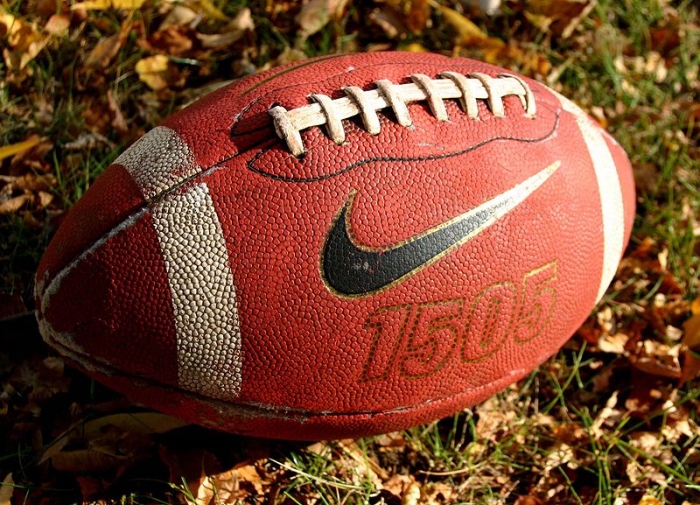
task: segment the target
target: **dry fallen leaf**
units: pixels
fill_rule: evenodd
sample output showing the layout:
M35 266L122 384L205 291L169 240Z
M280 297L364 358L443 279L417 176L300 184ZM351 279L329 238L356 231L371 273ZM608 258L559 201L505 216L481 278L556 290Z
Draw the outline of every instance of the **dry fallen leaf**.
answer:
M425 503L428 505L442 505L446 503L452 503L458 492L450 485L440 482L430 482L422 489L424 496Z
M331 19L339 17L345 9L350 0L310 0L303 5L301 10L295 19L299 29L296 42L297 46L304 41L327 25Z
M238 12L235 18L230 21L227 25L224 32L216 34L204 34L198 33L197 38L202 44L203 48L220 49L229 46L241 39L246 32L256 30L250 9L244 8Z
M603 352L615 354L626 354L625 347L630 338L626 334L618 333L611 335L605 332L598 342L598 348Z
M0 194L0 214L11 214L16 212L22 208L25 204L29 202L33 199L32 195L28 194L23 194L18 196L5 199L4 200Z
M692 315L684 323L684 333L683 344L692 349L700 350L700 298L696 298L691 304L691 309Z
M677 443L682 443L682 439L686 438L690 439L696 436L700 432L698 424L690 417L688 412L683 409L672 406L665 410L669 413L667 422L661 428L661 433L664 439L670 442Z
M12 472L9 472L4 478L0 486L0 505L11 505L11 500L15 487L13 476Z
M515 409L503 407L509 401L496 397L492 397L475 407L475 411L478 417L478 420L474 429L475 437L494 442L498 441L503 433L508 431L518 420ZM505 392L512 398L513 394L513 390L509 389Z
M29 149L37 145L41 142L41 138L37 135L33 135L25 140L17 143L6 146L0 147L0 160L13 156L21 152Z
M33 173L27 173L20 176L10 176L0 175L0 182L3 182L11 186L13 190L35 191L48 190L56 185L57 182L55 176L51 175L37 175Z
M206 476L196 489L196 501L191 505L200 505L238 503L255 496L263 496L271 483L262 478L256 467L256 462L246 461L236 465L231 469L217 474Z
M581 22L593 9L598 1L595 0L529 0L524 15L534 26L543 31L550 31L564 39L570 37L573 32Z
M51 38L50 35L46 35L42 34L36 23L29 23L7 12L0 5L0 33L6 33L5 40L8 47L3 49L3 55L7 66L14 71L20 71L41 52Z
M692 315L683 323L684 333L682 342L683 354L683 363L680 380L681 384L700 376L700 298L696 298L691 305Z
M429 0L429 4L440 12L444 21L450 25L457 31L459 38L459 44L466 44L474 40L479 40L487 38L487 35L474 23L456 10L441 5L433 0Z
M402 505L416 505L420 502L421 496L421 486L419 482L413 481L406 488L402 497Z
M67 36L69 31L70 24L70 20L69 16L62 14L53 14L44 26L44 30L51 35L60 37Z
M529 11L525 11L524 14L527 20L540 30L544 32L548 31L551 24L553 23L554 19L551 17L541 14L534 13Z
M382 488L397 497L402 497L406 489L415 481L415 477L411 475L393 474L383 484Z
M198 14L192 9L184 5L175 4L165 17L158 30L164 30L171 27L185 26L195 22L198 18Z
M370 480L376 486L380 486L382 480L387 480L389 476L385 470L372 458L368 457L366 453L360 448L355 440L348 439L338 441L338 445L344 455L348 456L352 461L347 461L347 466L352 467L356 475L360 476L364 480Z
M76 140L65 144L64 148L69 151L80 151L93 149L105 145L112 149L116 146L107 138L103 135L97 132L90 132L88 133L81 133Z
M501 55L505 47L505 43L500 39L496 37L487 37L478 41L478 45L483 52L483 58L487 63L494 64L498 64L501 59Z
M144 412L140 413L120 413L106 416L95 419L84 424L79 434L81 439L88 440L99 437L106 427L112 426L116 427L125 432L147 435L158 433L163 433L187 425L184 421L167 415L155 412Z
M606 430L602 428L605 425L619 423L623 416L623 412L617 407L618 399L618 391L613 391L607 401L604 408L597 414L593 423L590 428L590 432L596 440L604 438L606 435Z
M0 175L0 214L8 214L17 212L26 204L36 200L34 209L41 209L50 203L53 198L53 196L47 192L56 185L56 180L54 176L50 175L38 175L32 172L19 176L12 176Z
M418 33L425 29L430 17L430 8L427 0L412 0L410 3L410 8L406 20L407 27L412 31Z
M64 5L68 3L61 0L26 0L22 3L26 5L26 12L33 14L43 19L48 19L59 11L63 10ZM7 1L3 3L7 6Z
M630 361L634 367L648 374L674 379L680 378L681 374L679 359L680 345L675 345L671 346L651 340L645 340L630 357Z
M88 55L85 61L85 66L89 68L106 68L118 53L125 39L120 32L102 39L95 45Z
M143 58L136 63L135 68L140 80L154 90L157 91L168 87L168 81L167 77L169 64L169 58L165 55L160 54Z
M57 453L51 457L51 463L54 468L59 471L77 474L84 472L107 472L114 471L127 461L128 461L131 455L120 455L107 453L89 448Z
M197 2L201 8L207 18L220 21L227 21L229 18L210 0L197 0Z
M94 1L79 2L71 5L71 10L105 10L110 9L135 10L140 9L144 4L146 0L92 0Z
M128 468L152 453L154 446L152 434L165 432L183 426L183 422L169 416L152 412L142 413L123 413L105 416L80 425L78 429L72 430L69 434L72 447L79 446L75 449L51 453L49 457L54 468L79 475L88 472L119 472Z
M541 76L543 78L548 78L552 75L551 71L552 65L548 59L547 54L538 47L532 47L524 48L517 44L511 41L507 45L501 41L504 50L496 54L496 58L503 58L505 57L518 63L522 73L529 75L533 74ZM492 61L497 64L500 63L498 59ZM490 39L495 39L491 36Z
M310 0L302 6L302 8L295 20L299 28L299 38L305 40L310 36L319 31L330 21L330 8L328 0Z
M111 122L111 126L121 135L129 134L129 129L126 121L123 115L118 101L115 99L114 94L111 89L107 91L108 105L109 109L112 113L113 117Z
M277 58L274 63L276 65L282 65L295 62L301 61L307 58L307 55L301 50L290 47L286 47L280 54ZM259 70L264 70L272 67L273 65L269 63L265 65Z
M393 39L404 36L407 29L403 22L403 20L397 13L390 9L375 9L369 13L368 19L371 23L376 25L383 30L384 33L388 38Z
M160 29L149 38L149 43L155 48L171 56L182 56L192 50L194 43L190 33L181 27L177 26L169 26Z

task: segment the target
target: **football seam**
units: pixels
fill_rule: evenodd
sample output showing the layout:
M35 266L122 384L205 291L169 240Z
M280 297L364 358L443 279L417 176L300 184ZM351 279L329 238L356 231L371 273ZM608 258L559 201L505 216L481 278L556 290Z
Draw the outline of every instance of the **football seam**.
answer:
M72 349L57 341L58 346L64 350L64 355L82 368L89 372L97 372L105 376L116 376L129 380L134 385L140 384L159 389L175 391L182 396L191 398L196 401L223 409L245 410L260 413L264 413L271 417L281 418L308 417L336 417L375 416L399 413L422 408L427 405L449 401L461 396L477 394L482 391L504 383L509 384L529 373L532 369L523 367L507 371L505 376L497 380L448 395L430 399L409 405L405 405L386 410L360 410L348 412L344 412L329 410L316 410L267 404L262 402L238 402L233 403L214 398L169 384L150 379L140 375L128 374L105 363L98 361L81 359L83 355L79 351ZM547 359L547 356L538 358L538 366Z
M499 73L496 78L480 72L470 72L465 75L455 72L441 72L438 79L433 79L423 74L414 74L407 76L414 82L405 84L396 84L385 78L374 82L376 88L366 91L356 86L348 86L341 89L347 96L335 99L323 94L310 94L309 99L316 102L289 110L279 105L267 110L272 118L276 133L294 156L301 156L305 150L300 131L316 126L325 126L330 139L340 146L345 140L345 132L342 124L343 120L359 115L366 130L372 135L377 135L381 129L377 111L389 108L393 111L399 124L404 127L412 127L412 120L406 104L427 100L430 111L440 123L449 119L443 100L448 99L458 99L462 108L470 119L478 119L478 100L485 100L495 117L503 117L505 113L502 99L507 96L518 96L527 117L534 118L536 114L536 106L533 92L523 78L507 73Z
M389 162L396 163L429 161L440 160L463 155L496 141L509 141L531 143L546 141L553 137L559 126L561 109L554 109L545 105L546 109L550 110L555 116L552 128L541 137L524 138L508 136L498 136L489 138L459 151L431 156L399 157L373 157L360 160L336 172L313 177L291 177L273 174L264 171L255 167L256 162L261 158L266 155L269 149L264 149L245 164L249 170L264 177L283 182L296 183L305 183L318 182L342 175L361 166L371 163L380 163Z

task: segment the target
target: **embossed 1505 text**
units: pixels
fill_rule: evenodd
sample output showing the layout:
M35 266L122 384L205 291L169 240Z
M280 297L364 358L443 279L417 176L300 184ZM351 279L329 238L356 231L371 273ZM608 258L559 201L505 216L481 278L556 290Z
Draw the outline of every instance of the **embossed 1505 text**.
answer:
M437 372L453 360L459 360L465 364L481 362L493 356L508 339L523 345L539 336L547 329L556 300L557 262L551 261L528 272L520 279L499 281L485 287L471 299L461 298L384 307L370 314L364 326L375 335L362 375L364 381L383 380L395 374L408 379L424 377Z

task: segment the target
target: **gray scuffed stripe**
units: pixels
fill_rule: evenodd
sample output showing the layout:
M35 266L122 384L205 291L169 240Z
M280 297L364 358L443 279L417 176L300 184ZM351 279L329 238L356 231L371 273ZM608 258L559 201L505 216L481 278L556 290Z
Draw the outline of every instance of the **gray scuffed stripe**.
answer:
M148 132L117 158L114 163L124 166L141 190L146 201L151 201L154 197L196 175L200 170L189 147L175 131L167 127L159 126Z
M232 272L228 262L229 256L220 222L207 186L202 183L171 193L152 206L152 216L166 267L174 310L177 339L179 385L186 390L221 400L233 400L238 396L241 386L242 353L236 291Z

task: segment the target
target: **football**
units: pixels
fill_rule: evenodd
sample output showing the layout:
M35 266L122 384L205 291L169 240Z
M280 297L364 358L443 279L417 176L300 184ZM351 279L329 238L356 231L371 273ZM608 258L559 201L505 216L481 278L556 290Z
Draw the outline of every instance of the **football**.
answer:
M137 402L194 423L245 435L291 439L333 439L393 431L443 417L484 400L527 374L558 350L583 322L608 288L630 235L636 205L630 161L619 144L575 104L540 83L482 62L431 54L371 53L320 57L247 76L191 104L139 139L111 164L69 212L42 259L36 276L36 310L42 337L73 365Z

